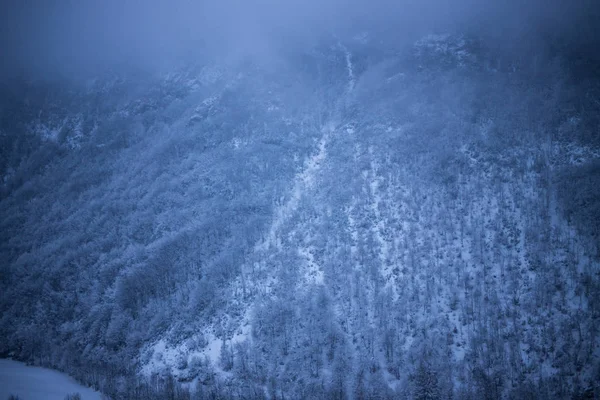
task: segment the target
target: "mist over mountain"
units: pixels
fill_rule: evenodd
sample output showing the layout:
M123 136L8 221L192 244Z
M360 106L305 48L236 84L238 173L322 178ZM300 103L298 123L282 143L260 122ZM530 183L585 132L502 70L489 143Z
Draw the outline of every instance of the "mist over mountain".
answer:
M282 49L311 43L331 33L345 39L363 30L379 30L392 45L407 44L426 34L459 31L463 33L470 31L496 41L495 45L524 52L549 45L547 38L570 47L586 46L589 53L594 53L599 43L597 23L599 10L594 0L535 0L524 1L428 0L302 0L204 1L182 0L169 1L111 0L101 1L33 0L11 1L3 3L0 32L3 54L0 72L4 78L18 76L41 79L82 77L88 78L108 69L119 71L143 70L148 71L163 70L217 57L246 56L251 55L268 63L272 57L280 57Z
M0 44L4 54L0 73L0 355L64 371L115 399L396 399L597 398L600 394L600 114L599 8L593 1L505 2L455 1L273 1L176 2L27 0L3 4Z

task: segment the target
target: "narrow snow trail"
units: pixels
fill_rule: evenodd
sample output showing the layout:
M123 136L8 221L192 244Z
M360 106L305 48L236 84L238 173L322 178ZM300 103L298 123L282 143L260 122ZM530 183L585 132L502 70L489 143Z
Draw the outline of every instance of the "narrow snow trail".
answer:
M28 366L23 363L7 359L0 359L0 400L8 399L10 395L19 396L19 398L26 400L64 400L67 395L72 394L79 393L82 400L100 400L102 397L100 393L81 385L68 375L47 368Z
M318 152L309 159L303 172L304 176L300 180L304 182L304 189L308 189L313 188L316 174L327 156L326 147L336 129L334 124L330 124L325 130L318 147ZM297 251L299 256L303 258L305 269L303 275L303 284L315 284L320 285L324 284L324 273L322 267L316 261L313 253L315 248L306 243L299 243ZM348 86L344 96L348 95L353 91L355 84L355 78L351 52L340 42L337 43L343 52L345 57L347 74L348 74ZM294 190L298 187L295 185Z
M290 194L285 202L275 208L272 220L264 239L256 244L254 250L259 255L261 260L251 265L242 265L242 277L233 284L242 292L247 284L267 295L271 293L278 283L277 272L267 268L265 261L271 253L281 251L283 247L283 241L287 240L288 232L283 233L286 224L300 206L302 198L315 187L319 173L327 156L327 146L336 129L335 123L328 123L322 129L322 134L313 153L305 159L302 168L294 177ZM160 366L175 365L177 357L181 354L191 354L185 345L168 349L163 341L159 341L153 345L152 353L159 356L160 360L153 359L142 367L142 373L149 375ZM303 241L296 244L298 257L304 260L305 268L303 272L304 283L323 284L324 273L314 258L314 250L309 244ZM224 340L209 330L203 335L209 342L198 354L209 357L219 373L224 374L219 368L219 359ZM248 322L253 305L251 301L246 310L245 316L240 322L238 333L231 339L231 343L238 343L250 339L250 326Z
M318 174L327 156L327 146L336 130L336 123L330 122L323 127L321 137L314 153L305 160L302 170L295 176L290 196L285 202L276 208L274 215L265 240L257 245L256 249L264 251L282 248L282 238L281 229L297 209L303 196L315 186ZM305 276L307 281L315 283L322 283L323 273L320 266L315 263L311 248L307 244L299 243L297 251L299 256L304 258L307 269ZM354 69L351 54L343 44L339 43L340 49L344 52L348 77L348 88L344 95L349 94L354 89L355 83Z
M340 42L338 42L338 46L341 48L344 53L345 57L346 65L348 76L348 91L351 92L354 88L356 82L354 72L354 67L352 61L352 55L348 49Z
M278 235L282 227L289 218L298 207L303 194L308 190L314 187L317 175L327 154L326 147L335 128L331 123L323 129L323 134L317 145L317 151L309 157L305 162L302 171L296 174L289 199L277 208L274 213L274 217L270 227L269 232L265 241L259 245L259 248L266 250L274 248L281 248L281 237Z
M317 180L317 176L327 155L326 147L335 128L334 124L328 124L322 130L322 135L316 147L316 151L306 159L300 172L295 175L290 195L287 200L276 208L265 239L256 244L254 251L266 257L272 252L280 251L283 247L283 241L287 237L282 235L282 229L300 205L302 197L314 187ZM242 274L246 276L246 280L265 294L269 294L277 284L278 280L275 271L268 270L262 260L253 267L242 265ZM305 280L316 284L323 284L323 273L319 265L315 262L311 247L304 243L298 243L297 254L305 260L306 267ZM209 331L205 335L209 341L201 353L209 358L220 373L225 374L219 370L219 359L224 340ZM250 339L250 326L248 322L252 305L250 305L240 323L239 332L231 339L231 343L238 343ZM182 347L175 348L168 352L163 343L159 342L155 346L154 353L162 353L161 359L165 359L165 354L171 354L171 360L182 352ZM146 374L154 370L157 366L148 364L144 370ZM252 276L250 270L263 271L259 278ZM246 284L239 280L234 284L242 288ZM167 363L173 365L173 360Z
M329 124L323 128L323 133L319 141L315 152L305 160L303 168L295 177L290 197L287 201L275 210L273 221L270 227L266 241L259 247L263 250L273 250L277 251L283 249L282 240L286 240L281 233L281 229L298 208L303 197L314 188L317 180L317 176L322 167L327 155L326 147L335 129L334 124ZM309 244L304 241L297 243L297 254L303 261L305 268L303 272L303 279L305 284L323 284L323 272L321 266L316 263L313 254L313 250ZM275 284L275 276L270 276L267 280L267 286ZM295 232L295 228L293 228L291 233Z
M351 91L354 87L355 83L355 81L353 69L353 65L351 61L351 55L347 50L345 51L346 55L346 62L349 78L349 86Z

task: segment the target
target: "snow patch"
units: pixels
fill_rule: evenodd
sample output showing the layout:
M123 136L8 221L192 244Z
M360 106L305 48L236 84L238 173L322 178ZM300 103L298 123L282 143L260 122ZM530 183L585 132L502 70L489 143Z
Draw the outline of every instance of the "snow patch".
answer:
M289 199L277 208L266 239L264 243L258 247L265 250L271 248L281 248L281 240L278 236L281 227L298 207L301 199L305 191L313 188L316 180L317 175L327 154L326 147L330 139L330 136L334 129L333 125L328 125L323 130L323 134L317 146L317 152L305 160L304 167L295 177L293 187Z
M171 373L174 377L189 376L188 370L189 364L194 358L202 359L208 359L216 372L222 374L226 373L219 368L222 345L227 341L231 346L251 339L250 311L248 309L241 320L235 334L229 338L225 337L219 337L213 332L211 328L207 328L189 340L177 345L170 346L163 338L159 340L147 350L150 354L150 359L143 364L140 371L142 375L149 377L157 373ZM190 349L190 343L204 343L199 350L194 346Z
M6 359L0 359L0 399L7 399L11 394L27 400L63 400L67 395L72 394L79 393L82 400L100 400L102 397L100 393L90 388L83 386L67 375L54 370L40 367L29 366L23 363L17 361Z
M305 260L306 264L306 270L304 274L304 280L306 284L313 284L320 285L324 284L324 273L322 269L316 262L314 258L312 245L311 247L298 247L298 254Z
M204 106L209 107L213 105L217 102L218 98L217 96L212 96L203 100L201 104Z
M202 69L198 77L198 81L204 86L211 85L216 83L223 77L223 73L219 68L207 66Z

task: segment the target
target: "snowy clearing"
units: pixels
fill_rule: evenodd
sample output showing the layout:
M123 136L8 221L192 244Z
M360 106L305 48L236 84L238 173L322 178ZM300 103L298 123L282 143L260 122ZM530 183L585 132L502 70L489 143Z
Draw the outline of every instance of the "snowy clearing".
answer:
M6 359L0 359L0 399L5 400L11 395L17 395L24 400L63 400L69 394L79 393L82 400L100 400L102 397L100 393L81 385L68 375L49 369L40 367L28 366L22 362Z

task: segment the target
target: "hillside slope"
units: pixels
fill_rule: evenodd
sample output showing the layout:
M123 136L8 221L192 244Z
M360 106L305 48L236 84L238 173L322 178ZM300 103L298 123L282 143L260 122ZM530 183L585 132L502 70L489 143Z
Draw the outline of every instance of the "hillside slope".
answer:
M26 83L5 88L0 127L2 142L0 234L1 282L0 353L65 370L115 397L138 398L175 394L185 399L185 387L194 387L196 397L218 395L235 398L569 398L599 393L600 371L600 278L599 274L600 140L600 81L594 65L555 55L545 69L506 54L494 54L482 41L458 35L429 35L407 49L390 47L365 34L343 42L333 37L309 48L289 52L274 64L241 60L188 67L166 76L102 77L83 88Z

